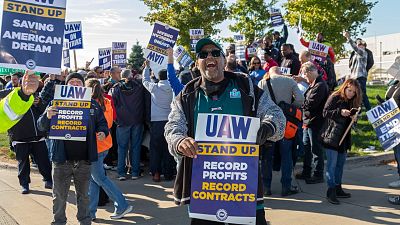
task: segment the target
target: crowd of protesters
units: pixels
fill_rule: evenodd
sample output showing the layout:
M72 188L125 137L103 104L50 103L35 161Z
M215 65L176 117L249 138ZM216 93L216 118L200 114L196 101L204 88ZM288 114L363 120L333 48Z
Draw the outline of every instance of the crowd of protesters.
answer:
M107 71L97 65L92 70L64 71L59 74L41 74L40 86L34 94L34 103L27 113L23 115L15 126L8 130L10 145L18 161L18 176L22 194L30 194L30 161L36 164L43 178L45 188L53 189L53 224L65 224L67 220L65 212L67 198L72 178L75 186L78 212L77 217L81 224L89 224L96 219L97 207L106 195L114 202L115 210L110 218L120 219L133 210L115 183L130 179L135 180L144 176L144 163L149 162L149 172L154 182L175 180L174 197L177 204L186 204L190 195L191 161L196 155L197 144L194 138L193 124L198 113L211 113L210 109L218 109L216 113L232 114L258 117L262 120L256 143L261 146L258 197L271 196L277 187L271 187L272 171L281 171L281 196L294 195L300 191L291 178L304 179L307 184L327 183L327 200L333 204L340 204L339 198L350 198L351 194L344 191L342 185L343 170L347 153L351 147L351 132L345 132L357 118L362 106L368 111L371 107L366 94L367 73L371 66L372 54L367 51L365 42L360 39L353 41L348 33L343 33L353 50L350 60L351 73L344 83L338 87L333 66L336 60L334 50L330 47L325 61L314 60L308 50L296 53L293 44L287 43L287 29L284 25L283 37L277 31L271 36L266 35L256 44L264 51L262 56L252 56L246 53L247 61L237 60L234 43L224 50L219 44L208 38L200 39L196 46L196 63L178 72L174 68L173 49L168 49L168 66L156 74L152 72L150 62L146 60L141 71L113 67ZM55 85L62 85L92 87L91 113L86 142L54 140L47 138L51 118L59 112L53 103ZM4 89L0 93L0 99L20 86L20 80L23 74L18 72L2 79ZM257 224L266 224L262 200L257 202ZM304 159L301 173L293 175L293 169L300 156ZM231 90L240 90L241 94L250 98L226 98ZM386 98L394 97L399 103L398 89L389 90ZM400 176L400 148L396 145L395 154ZM116 169L117 178L106 176L105 169ZM314 40L329 46L321 32ZM208 224L206 220L192 219L192 224ZM393 197L388 200L394 204L400 204L400 197ZM388 184L394 188L400 188L400 180ZM301 43L307 47L310 43L301 38ZM147 136L151 140L143 146ZM283 73L286 68L290 73Z

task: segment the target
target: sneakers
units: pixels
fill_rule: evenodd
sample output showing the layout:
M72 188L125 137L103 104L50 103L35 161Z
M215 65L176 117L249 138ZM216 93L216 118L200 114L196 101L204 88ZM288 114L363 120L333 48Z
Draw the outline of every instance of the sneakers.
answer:
M136 180L140 178L140 176L134 176L134 174L131 178L132 180Z
M400 178L399 180L389 183L388 186L391 188L400 188Z
M20 186L22 187L21 193L24 194L29 194L29 185L24 185Z
M52 189L53 185L52 181L45 181L44 185L45 189Z
M126 177L124 176L119 176L116 178L120 181L125 181L126 179Z
M105 170L111 170L112 168L112 166L108 166L108 165L104 163L103 166Z
M114 212L110 217L112 219L119 219L123 218L126 214L130 213L133 209L134 208L130 205L126 208L128 209L126 209L121 213Z
M312 176L311 178L305 179L306 184L311 184L324 183L324 178L321 176Z
M392 196L388 198L388 201L392 204L396 205L400 205L400 196Z

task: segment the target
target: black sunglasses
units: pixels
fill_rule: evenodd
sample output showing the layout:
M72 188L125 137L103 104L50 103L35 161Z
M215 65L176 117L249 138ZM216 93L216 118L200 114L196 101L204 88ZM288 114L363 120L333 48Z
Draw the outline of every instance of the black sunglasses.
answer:
M220 57L221 55L221 51L219 50L213 50L209 52L205 51L202 51L197 54L197 57L201 59L203 59L207 58L209 53L212 53L210 54L214 57Z
M262 64L259 62L254 62L252 63L256 65L257 64Z

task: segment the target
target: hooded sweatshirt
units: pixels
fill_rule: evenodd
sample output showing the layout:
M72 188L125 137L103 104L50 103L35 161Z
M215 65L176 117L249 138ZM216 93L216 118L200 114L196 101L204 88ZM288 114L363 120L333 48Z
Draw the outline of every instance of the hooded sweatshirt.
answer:
M168 121L168 116L171 110L171 103L173 99L173 91L170 84L168 80L161 80L157 83L151 81L150 76L150 70L147 66L143 72L143 86L148 90L151 95L151 121Z

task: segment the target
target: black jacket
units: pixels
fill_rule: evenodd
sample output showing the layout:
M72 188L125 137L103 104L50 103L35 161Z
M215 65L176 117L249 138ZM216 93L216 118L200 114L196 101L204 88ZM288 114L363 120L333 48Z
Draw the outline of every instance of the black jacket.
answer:
M44 111L46 107L42 104L38 103L40 104L34 105L32 105L30 109L25 114L18 123L8 130L8 137L9 135L11 141L19 141L24 142L37 141L46 136L47 133L39 130L37 128L37 120Z
M291 53L290 56L286 57L282 57L281 67L285 67L290 68L290 73L293 75L298 75L301 67L301 64L298 58L299 58L295 53Z
M141 124L144 122L145 110L145 95L144 97L145 90L141 80L137 79L131 79L127 82L121 81L116 84L113 89L112 94L112 98L114 102L117 117L116 120L118 126L129 126Z
M322 123L323 119L322 112L323 112L323 108L325 104L329 94L327 85L325 81L319 76L318 76L314 84L309 87L304 94L305 100L303 106L303 122L306 127L314 127L319 128Z
M320 140L324 146L324 147L335 150L342 153L350 149L351 147L351 132L348 132L342 144L339 146L340 141L351 121L351 117L343 117L341 114L341 110L344 109L351 110L351 106L349 102L344 100L340 95L331 95L328 99L323 110L323 115L324 119L323 126L321 130L321 136Z

